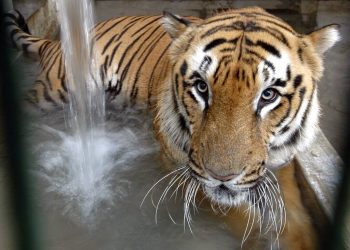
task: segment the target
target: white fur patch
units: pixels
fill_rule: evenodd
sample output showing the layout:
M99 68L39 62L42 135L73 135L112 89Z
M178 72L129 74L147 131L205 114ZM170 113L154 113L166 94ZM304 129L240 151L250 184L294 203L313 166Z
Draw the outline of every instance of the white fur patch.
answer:
M266 115L280 103L281 99L280 95L274 102L267 105L260 111L260 116L263 120L264 119Z
M172 92L171 94L172 88L171 81L168 81L163 91L159 101L159 111L156 118L160 120L160 131L166 135L167 135L170 142L170 144L174 144L180 148L185 148L189 141L189 135L182 130L179 124L179 114L175 113L174 106L172 98Z
M200 69L201 64L205 58L205 57L209 57L212 59L211 64L207 68L205 72L201 72L206 74L204 75L208 78L213 75L217 67L217 63L218 63L216 58L212 53L203 51L204 47L205 46L197 46L195 49L194 53L191 55L188 65L189 63L189 68L193 71L199 71Z
M196 71L200 73L203 78L207 81L209 90L209 98L208 102L209 106L211 104L212 96L212 92L210 88L210 85L208 81L209 78L213 77L214 74L216 70L217 66L218 63L216 58L212 53L203 51L204 47L202 46L198 46L195 50L193 54L192 54L188 63L189 68L191 72L192 72ZM193 94L200 105L203 111L205 107L205 103L202 97L198 94L197 90L193 87L191 89L192 94ZM206 71L202 71L201 68L203 68L202 62L205 61L206 56L207 58L208 56L211 60L210 64L206 63L205 70Z
M317 43L316 45L318 52L322 54L332 47L337 42L341 39L341 37L338 30L334 27L326 27L324 32L323 30L317 31L315 32L322 32L319 37L318 45Z
M191 92L200 105L202 111L203 110L205 109L205 103L203 99L198 93L196 89L196 87L192 87L191 90Z
M319 114L320 110L317 95L317 89L315 89L312 99L308 113L303 130L301 127L301 123L302 117L306 111L307 107L307 101L305 98L303 105L299 111L297 116L291 125L290 132L282 135L276 135L271 142L275 145L281 145L280 149L274 150L270 150L268 160L266 166L271 169L283 166L287 162L297 153L302 151L309 147L313 141L315 137L317 129L319 118ZM301 129L300 134L301 138L296 144L292 145L282 145L296 129Z

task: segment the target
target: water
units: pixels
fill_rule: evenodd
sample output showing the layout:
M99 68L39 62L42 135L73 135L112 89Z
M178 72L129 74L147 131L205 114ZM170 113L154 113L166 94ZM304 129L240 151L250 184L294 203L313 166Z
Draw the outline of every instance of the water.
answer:
M99 202L95 203L88 217L82 214L83 202L78 202L73 194L79 194L79 183L75 182L75 176L70 173L69 167L62 167L62 162L67 146L72 141L68 133L61 133L64 129L64 114L55 114L43 117L28 131L34 148L33 152L37 163L33 165L30 172L36 184L33 188L37 210L40 215L40 220L43 249L83 249L87 250L104 249L201 249L205 250L218 249L231 249L240 247L240 241L235 241L227 227L216 218L208 214L208 209L201 207L198 213L193 214L192 233L183 227L183 200L180 196L176 199L169 197L158 207L157 224L155 220L155 206L163 191L168 183L169 179L162 182L149 195L141 207L142 199L153 184L168 173L163 169L159 154L159 147L153 136L149 114L141 110L129 110L107 109L106 134L111 137L112 145L95 141L101 146L112 147L113 153L104 169L95 172L95 178L101 186L97 185L98 195L94 196ZM67 138L61 141L60 137Z
M94 81L91 73L94 69L95 57L91 51L92 35L91 28L95 22L91 0L69 1L61 0L57 2L58 12L61 28L61 47L64 55L69 99L69 107L67 107L65 119L68 129L68 133L47 127L43 129L56 135L59 145L52 147L45 145L48 150L58 147L64 149L60 151L47 151L42 158L42 165L49 170L64 168L66 177L59 181L61 188L55 187L56 191L61 193L71 200L80 205L82 216L89 217L96 204L110 199L110 193L106 181L102 181L112 168L110 159L115 153L113 149L114 137L106 134L105 127L105 102L103 86L98 86Z

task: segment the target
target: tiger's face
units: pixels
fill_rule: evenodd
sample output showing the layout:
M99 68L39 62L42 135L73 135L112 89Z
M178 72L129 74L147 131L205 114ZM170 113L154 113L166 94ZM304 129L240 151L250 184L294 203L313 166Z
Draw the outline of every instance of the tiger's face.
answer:
M160 111L171 113L171 121L164 125L161 129L170 136L172 142L181 150L185 152L192 177L201 183L204 191L209 198L218 204L235 205L248 200L248 194L258 186L268 170L283 166L299 151L304 149L312 141L318 121L319 111L316 82L320 79L323 70L321 57L324 51L331 47L339 38L336 26L329 26L308 35L299 35L287 24L259 8L247 8L221 14L197 23L191 23L182 17L166 14L164 20L164 27L173 39L170 51L172 70L169 81L168 101L167 110Z

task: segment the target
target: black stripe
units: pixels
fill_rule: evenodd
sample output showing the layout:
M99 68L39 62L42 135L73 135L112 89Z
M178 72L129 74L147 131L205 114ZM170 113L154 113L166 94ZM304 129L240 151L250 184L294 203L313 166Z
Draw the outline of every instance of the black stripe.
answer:
M209 21L205 22L205 26L206 25L217 22L225 21L230 19L232 20L240 16L238 15L240 14L233 14L233 15L221 17L216 19L213 19Z
M52 89L52 82L49 77L50 72L51 74L51 70L55 65L57 60L61 53L59 52L61 51L59 51L52 61L51 65L46 70L46 77L48 84L50 88L51 91Z
M235 48L224 48L219 51L222 53L227 52L231 52L235 51Z
M60 83L62 88L65 92L69 92L68 91L66 83L65 75L64 75L61 80Z
M262 13L263 12L243 12L239 14L243 15L241 16L250 17L265 17L278 21L282 21L283 23L283 20L278 17L266 12Z
M245 49L245 52L248 52L244 54L244 56L251 55L252 55L256 57L261 60L264 60L264 57L258 53L254 51L249 49Z
M42 81L38 80L37 79L36 84L40 84L42 85L44 90L43 92L43 96L46 101L53 104L55 106L57 106L57 104L54 100L50 95L47 89L47 85Z
M205 56L199 67L199 71L200 70L204 72L206 72L209 66L211 65L212 61L211 57L207 56Z
M109 55L107 55L103 64L103 69L105 74L107 74L107 64L109 57Z
M155 45L156 45L158 41L160 41L162 37L166 35L166 33L162 30L158 35L154 36L153 40L150 42L149 43L143 50L139 56L138 59L141 59L146 52L147 51L148 51L147 55L151 54L149 52L151 49L152 51ZM155 31L162 27L163 26L159 25L157 29L153 32L157 32Z
M40 64L44 69L46 65L46 63L44 64L45 61L51 58L49 56L51 53L56 47L58 43L53 43L51 42L43 49L40 60Z
M102 55L103 55L114 41L117 41L121 39L125 33L135 25L137 24L137 20L138 22L141 18L141 17L139 18L134 20L130 22L124 27L123 26L122 32L116 34L111 37L107 42L104 47L102 51Z
M288 27L281 23L278 23L274 21L261 18L254 20L257 22L267 22L268 24L272 24L279 27L279 28L284 29L284 30L289 32L293 34L293 35L297 35L297 33Z
M288 124L285 125L288 126L294 121L300 110L303 102L306 90L305 87L301 88L299 91L299 95L300 101L298 107L291 120Z
M225 76L224 81L223 80L222 84L223 86L226 82L228 78L230 71L229 69L228 69Z
M243 48L243 41L245 41L245 37L243 34L240 38L239 53L238 57L238 61L240 61L242 56Z
M155 66L154 65L152 72L150 76L148 90L148 105L152 104L150 103L151 97L153 86L153 78L155 71L157 67ZM165 55L171 44L170 42L165 49L163 51L156 62L159 63L164 55Z
M272 86L279 87L286 87L287 82L285 81L280 80L282 79L277 79L272 85Z
M313 101L314 95L314 91L315 89L313 85L313 91L312 89L311 97L308 103L305 113L303 115L301 122L301 127L304 127L305 125L305 123L308 117L312 101Z
M117 34L113 36L112 36L104 46L102 51L101 55L105 55L104 54L107 50L114 40L115 38L118 34Z
M60 47L59 43L56 43L55 46L54 45L50 51L50 53L45 56L46 58L45 65L43 65L43 69L51 68L53 64L52 61L54 62L54 57L56 54L56 52L58 56L61 53L60 48Z
M212 41L205 46L203 50L205 52L222 44L227 42L227 40L223 38L218 38L220 39L216 39Z
M287 146L295 145L301 138L301 129L299 128L295 130L283 145L289 145Z
M284 127L283 127L280 132L280 134L283 134L289 131L290 127L288 125Z
M126 17L119 19L118 18L114 24L113 24L108 28L97 36L95 40L98 41L100 39L108 32L120 23L129 18L131 17L126 16Z
M290 66L289 64L287 67L286 73L287 77L287 81L290 81L291 77L291 73Z
M190 90L188 90L187 93L197 104L198 102L198 101Z
M289 48L291 48L289 42L288 44L288 39L285 37L283 33L276 29L272 27L268 26L265 27L267 28L259 27L261 32L265 32L269 34L285 45Z
M286 97L288 101L288 106L287 111L286 113L280 121L275 125L273 126L278 128L289 116L291 111L291 99L293 98L293 94L288 94L283 96Z
M18 25L24 32L29 33L29 30L26 22L24 18L21 13L17 10L14 10L17 12L18 16L17 20L16 21Z
M108 67L112 66L111 65L116 52L121 44L123 42L120 42L117 44L116 45L113 49L110 59L109 64L108 62Z
M64 103L67 103L68 102L65 95L59 90L57 90L59 95L60 100Z
M130 43L126 49L124 51L119 61L119 66L115 73L116 74L118 75L119 70L120 70L125 58L129 51L135 44L135 43L139 41L141 37L147 33L152 27L150 27L140 35ZM137 53L133 53L132 57L131 58L126 65L123 70L121 76L121 81L125 78L126 74L127 73L131 63L136 54ZM136 51L138 51L137 49Z
M261 47L265 50L276 56L280 58L281 56L279 51L272 45L260 40L259 39L256 43L256 45Z
M49 41L45 41L40 47L38 52L40 56L41 56L44 51L45 51L47 47L50 43Z
M191 86L189 83L184 80L182 82L183 91L184 90L188 87Z
M96 24L93 28L94 32L94 34L97 34L100 30L101 29L107 24L111 22L111 21L116 19L113 18L111 18L107 20Z
M153 45L144 59L141 63L137 71L132 88L132 90L129 97L136 98L137 94L137 84L136 84L138 81L141 69L143 66L145 62L157 43L159 42L157 41L155 41ZM129 61L128 65L124 68L121 79L123 81L125 77L124 76L123 75L126 68L125 76L128 71L130 65L134 58L141 49L145 44L144 42L140 44L140 45L132 57ZM149 40L157 30L158 30L159 26L154 27L156 28L143 40L145 41ZM136 37L136 41L138 40L149 31L152 27L151 27L143 33L137 38Z
M241 71L241 79L244 80L245 80L246 76L245 70L243 68Z
M301 48L299 47L297 51L298 56L301 62L302 64L303 62L303 55L302 57L303 52Z
M173 100L174 108L175 113L178 113L179 112L179 108L177 98L177 93L178 89L177 91L175 84L174 87L174 88L172 92L172 96Z
M153 20L152 20L149 22L145 24L137 30L132 34L131 33L131 37L133 37L141 31L143 31L145 27L146 27L151 24L159 20L161 17L157 17ZM149 18L150 18L152 17L149 17L145 18L146 19L142 21L144 21Z
M159 44L159 41L166 35L165 31L160 37L156 37L156 40L152 40L150 44L152 44L152 45L149 49L147 54L145 56L143 60L140 64L136 74L135 81L133 87L135 86L135 87L137 91L137 87L136 82L138 81L141 71L142 67L143 68L146 61L149 57L149 56L153 51L157 44ZM132 95L133 98L136 98L137 92ZM148 39L149 38L145 39L148 40ZM157 29L159 28L158 26ZM152 34L149 36L150 37Z
M27 41L34 43L35 43L42 40L41 38L28 38Z
M174 78L175 86L174 84L176 94L178 94L179 82L179 76L176 72L175 76L175 80Z
M182 65L181 64L180 71L182 76L185 76L187 71L188 66L186 61L185 59Z
M293 84L295 89L299 87L302 82L303 78L302 75L297 75L294 79L294 80Z
M181 113L178 114L179 120L179 124L182 130L189 134L189 128L187 124L186 119L184 117Z
M231 25L218 25L220 26L216 26L212 28L207 31L202 35L201 36L200 38L203 39L220 31L230 31L241 30L235 26Z
M192 35L186 43L186 46L184 50L184 53L186 53L191 46L194 38L194 35ZM191 35L190 33L189 35Z
M194 71L189 78L192 80L195 79L201 79L202 81L202 78L198 71Z
M63 62L62 64L62 54L61 54L59 62L59 64L57 72L57 78L60 78L61 74L62 66Z

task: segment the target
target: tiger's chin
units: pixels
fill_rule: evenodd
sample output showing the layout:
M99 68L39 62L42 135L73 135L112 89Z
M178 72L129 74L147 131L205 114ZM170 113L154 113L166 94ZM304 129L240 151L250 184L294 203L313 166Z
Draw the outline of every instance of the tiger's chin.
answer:
M214 187L209 187L211 186L204 185L203 189L205 194L211 201L212 202L218 204L218 205L229 206L229 207L242 205L244 203L248 203L248 191L239 191L233 190L223 185L219 185Z

